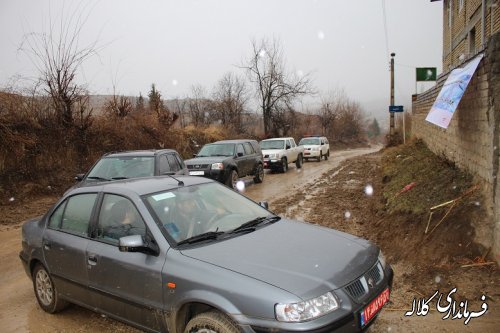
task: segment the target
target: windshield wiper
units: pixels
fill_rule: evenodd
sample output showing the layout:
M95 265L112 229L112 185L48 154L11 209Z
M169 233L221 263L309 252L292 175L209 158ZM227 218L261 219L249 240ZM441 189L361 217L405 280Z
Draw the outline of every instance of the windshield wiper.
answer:
M274 215L268 215L270 216L263 217L259 217L244 223L230 232L231 233L236 233L246 231L253 231L260 224L271 222L275 222L280 221L281 217Z
M128 177L121 176L119 177L113 177L110 179L114 180L117 180L128 179Z
M103 177L95 176L90 176L86 178L88 179L92 179L99 180L109 181L111 180Z
M204 233L188 238L177 243L177 245L187 244L191 244L207 240L211 240L216 239L221 235L225 233L221 231L210 231L205 233Z

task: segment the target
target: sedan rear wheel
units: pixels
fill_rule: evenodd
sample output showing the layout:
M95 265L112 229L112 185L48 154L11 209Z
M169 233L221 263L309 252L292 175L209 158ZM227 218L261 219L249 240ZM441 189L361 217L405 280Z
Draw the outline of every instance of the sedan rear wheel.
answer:
M236 325L226 316L219 312L213 311L202 313L197 315L190 320L183 333L236 333L240 332Z
M300 169L302 167L303 163L303 156L300 154L299 154L297 159L296 161L296 165L297 169Z
M35 295L40 306L43 310L49 313L55 313L62 310L66 307L68 303L64 300L60 299L55 286L50 275L42 264L37 264L33 272L33 283Z
M256 169L255 175L254 178L254 183L262 183L262 182L264 178L264 170L262 165L260 164L259 164Z

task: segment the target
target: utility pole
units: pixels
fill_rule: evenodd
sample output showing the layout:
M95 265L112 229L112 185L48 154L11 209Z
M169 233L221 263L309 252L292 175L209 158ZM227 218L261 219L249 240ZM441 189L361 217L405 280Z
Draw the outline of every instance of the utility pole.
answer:
M390 69L391 75L390 100L390 105L394 107L394 61L395 53L391 53L391 65ZM394 134L395 129L394 112L390 112L390 130L389 135L390 133L390 138L392 141L392 137Z

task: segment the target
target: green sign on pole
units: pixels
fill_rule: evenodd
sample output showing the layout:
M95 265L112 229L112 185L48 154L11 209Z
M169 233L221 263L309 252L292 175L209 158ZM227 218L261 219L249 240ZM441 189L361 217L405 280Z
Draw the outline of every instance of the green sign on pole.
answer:
M436 81L437 74L437 70L436 67L426 67L424 68L416 68L416 81Z

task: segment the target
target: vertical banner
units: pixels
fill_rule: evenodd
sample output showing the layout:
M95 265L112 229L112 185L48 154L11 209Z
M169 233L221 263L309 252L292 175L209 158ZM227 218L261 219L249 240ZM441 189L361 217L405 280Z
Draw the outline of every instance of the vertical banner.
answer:
M431 109L426 118L426 121L446 129L451 121L453 115L470 81L484 54L480 54L464 66L457 68L452 71L444 84Z

